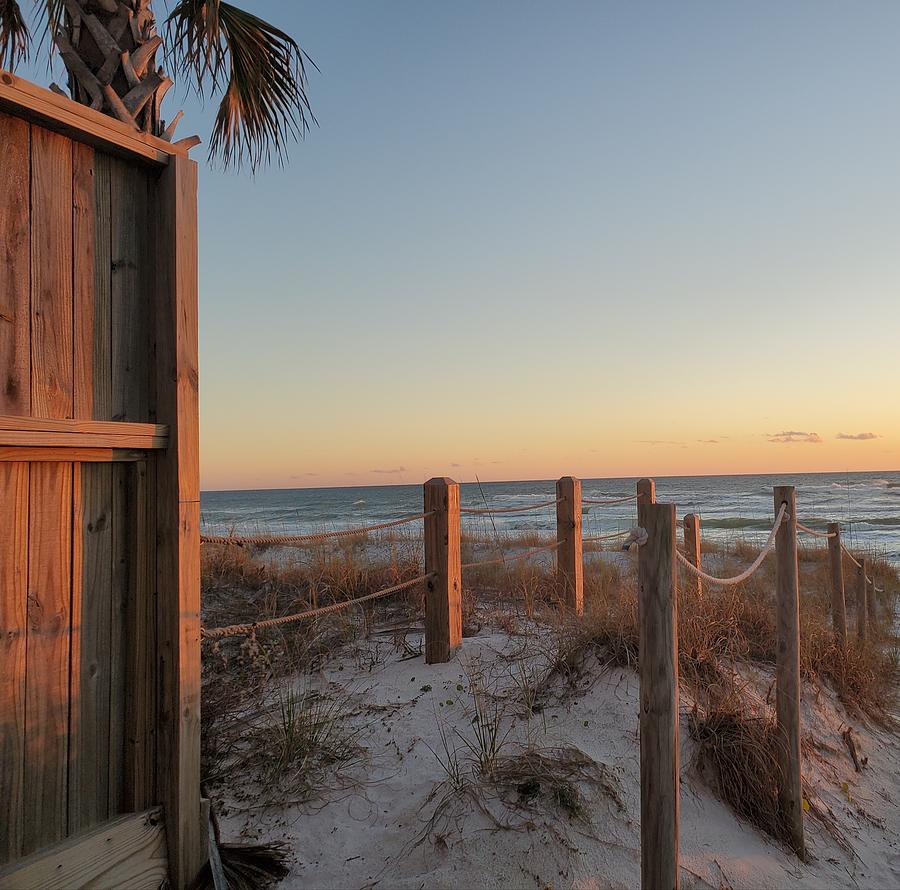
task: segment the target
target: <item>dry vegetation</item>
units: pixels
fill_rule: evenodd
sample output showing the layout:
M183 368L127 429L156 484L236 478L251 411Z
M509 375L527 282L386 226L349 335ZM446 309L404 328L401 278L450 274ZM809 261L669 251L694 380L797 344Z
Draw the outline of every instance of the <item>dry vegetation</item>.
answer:
M308 680L331 654L364 636L379 638L402 657L418 657L424 591L415 588L365 608L353 607L319 620L288 625L248 639L227 639L207 648L203 663L204 778L213 788L241 777L245 793L231 796L250 804L314 800L324 786L338 788L362 755L362 743L346 718L357 710L352 690L328 697L314 691ZM688 728L696 746L696 770L736 812L776 838L784 838L775 792L778 773L771 680L775 657L774 560L738 588L697 588L682 577L679 598L679 662ZM539 714L550 697L573 696L606 668L635 668L640 660L635 582L629 562L586 557L584 618L576 620L559 612L550 553L527 560L466 570L464 577L464 633L475 633L485 625L541 642L542 656L538 662L516 664L514 697L520 713ZM328 546L266 551L237 547L203 548L204 625L211 626L290 614L374 591L420 574L420 541L391 534ZM512 812L533 819L535 808L578 819L586 787L600 788L612 802L618 799L600 764L579 760L578 751L511 742L490 696L473 679L473 734L467 738L443 735L443 750L434 753L446 773L437 817L450 819L463 797L497 819L496 802L501 802L507 823ZM804 681L830 687L853 716L894 729L898 668L893 592L900 586L897 572L881 559L870 563L878 585L888 591L878 598L874 642L837 647L830 626L830 585L827 559L823 549L804 548L801 553L801 648ZM754 547L730 545L727 554L707 547L707 558L717 574L743 565L756 555ZM495 558L494 546L471 535L464 540L463 562ZM544 545L546 538L529 536L503 540L504 551ZM853 584L847 583L848 624L855 630Z

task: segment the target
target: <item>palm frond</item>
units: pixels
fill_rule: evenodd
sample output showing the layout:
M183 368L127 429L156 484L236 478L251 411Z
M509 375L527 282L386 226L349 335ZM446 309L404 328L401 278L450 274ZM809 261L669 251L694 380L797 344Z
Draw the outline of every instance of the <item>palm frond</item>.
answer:
M214 125L209 152L210 160L221 159L225 167L249 164L253 170L275 158L283 164L288 141L302 139L315 119L308 98L307 64L315 65L288 34L255 15L221 0L180 0L167 19L169 53L177 71L192 78L200 95L224 88Z
M17 0L0 0L0 66L12 70L18 62L26 58L29 49L30 35L28 28Z

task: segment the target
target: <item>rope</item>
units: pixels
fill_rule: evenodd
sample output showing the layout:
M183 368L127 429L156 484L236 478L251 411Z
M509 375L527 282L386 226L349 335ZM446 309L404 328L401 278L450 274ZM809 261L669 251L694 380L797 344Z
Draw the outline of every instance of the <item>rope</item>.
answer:
M751 565L739 575L729 578L718 578L707 573L692 564L681 552L676 549L676 557L689 571L708 582L722 586L731 586L739 584L754 574L774 547L776 535L787 513L787 505L783 503L780 508L774 525L760 553Z
M582 498L582 504L599 505L601 506L606 505L613 505L635 500L637 500L638 495L632 495L630 496L608 500L599 500L587 498Z
M314 534L294 536L265 535L253 536L201 536L201 543L212 544L249 544L260 545L313 543L321 541L351 537L370 532L394 527L421 520L431 515L432 511L374 525Z
M488 561L466 563L461 565L461 569L466 569L478 566L484 567L493 565L504 564L524 559L537 554L558 548L562 542L556 542L540 547L531 549L522 553L511 556L503 556L497 559Z
M633 533L633 529L626 530L614 533L596 536L586 537L582 539L583 543L595 542L612 539L628 536Z
M516 513L531 511L555 505L561 502L560 498L536 504L527 505L519 507L501 508L461 508L460 512L463 514L478 515Z
M429 573L371 594L296 614L255 622L210 629L201 628L201 638L206 639L214 639L242 635L255 635L257 630L283 625L336 612L355 605L385 597L416 585L432 577L435 573Z
M826 533L819 532L801 524L798 520L797 525L797 529L814 537L828 539L836 537L836 532Z
M847 557L857 568L861 568L861 564L857 561L849 550L842 544L841 547L842 550Z

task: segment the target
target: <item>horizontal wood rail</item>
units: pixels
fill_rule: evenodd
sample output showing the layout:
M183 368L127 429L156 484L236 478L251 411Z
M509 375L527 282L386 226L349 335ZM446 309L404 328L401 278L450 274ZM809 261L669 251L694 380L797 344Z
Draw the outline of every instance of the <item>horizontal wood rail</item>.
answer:
M169 438L169 426L156 424L100 421L47 419L4 415L0 415L0 450L11 448L48 449L110 450L163 449L167 447ZM60 459L74 460L71 455ZM95 460L103 459L98 455Z
M161 808L155 808L142 813L126 815L25 858L8 867L0 869L0 887L18 890L69 890L76 887L127 887L133 890L156 890L167 881L168 871L165 833Z
M8 112L50 130L116 155L156 166L165 166L172 155L187 155L185 149L135 129L105 114L29 82L5 70L0 69L0 110Z

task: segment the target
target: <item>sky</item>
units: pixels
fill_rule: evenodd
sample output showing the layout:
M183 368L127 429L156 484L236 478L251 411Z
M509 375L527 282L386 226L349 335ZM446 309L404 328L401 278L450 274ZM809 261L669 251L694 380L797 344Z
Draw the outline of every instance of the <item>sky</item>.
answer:
M311 74L310 94L319 125L291 152L288 167L250 174L200 169L201 482L206 489L415 483L434 475L492 479L897 469L900 465L897 340L900 323L900 4L893 2L598 2L249 2L245 5L294 35L320 68ZM163 110L186 109L178 135L207 135L216 107L172 89Z

